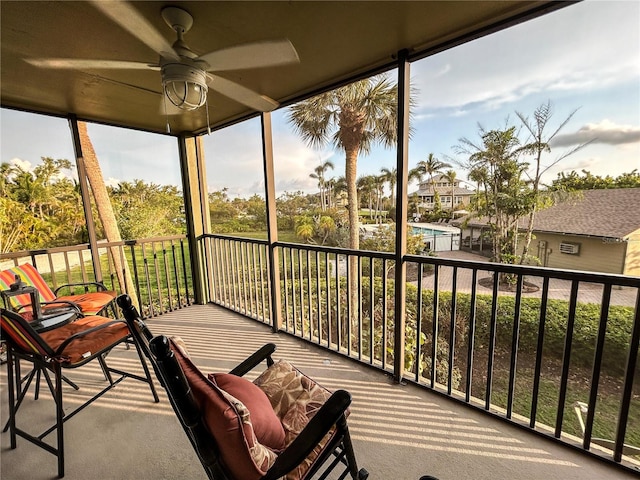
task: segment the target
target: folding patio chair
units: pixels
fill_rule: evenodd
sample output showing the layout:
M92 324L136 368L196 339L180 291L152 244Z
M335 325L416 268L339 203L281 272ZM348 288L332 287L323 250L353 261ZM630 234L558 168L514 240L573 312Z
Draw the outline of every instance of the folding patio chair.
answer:
M12 284L19 280L23 286L33 287L37 289L40 295L40 302L43 314L53 310L75 308L84 315L98 315L110 309L116 319L115 300L116 292L107 290L106 286L99 282L90 282L76 283L61 285L52 291L44 279L33 265L26 263L0 272L0 290L9 290ZM9 308L28 317L33 309L30 294L26 294L13 296L8 300L9 304L5 304L5 308ZM73 294L77 289L82 290L81 294ZM60 292L70 293L67 295L59 295Z
M588 404L577 400L574 404L574 408L580 427L582 437L584 437L586 428L585 423L586 419L585 418L588 412ZM611 439L607 439L596 437L591 437L591 443L614 451L616 447L616 442ZM622 452L624 455L635 456L640 456L640 447L624 443L622 448Z
M64 477L64 438L63 429L64 423L126 378L131 378L148 384L156 404L159 399L141 350L132 335L125 320L114 320L99 316L84 317L60 327L40 334L35 331L27 320L17 313L1 308L0 315L2 338L8 346L7 355L10 445L13 450L17 445L16 437L21 437L55 455L58 460L58 477ZM56 420L53 425L38 435L30 433L17 426L18 411L35 371L43 373L55 401L56 413ZM83 366L94 360L98 362L108 383L105 387L84 403L66 414L63 405L62 373L63 369L75 369ZM118 345L128 342L133 342L144 372L143 376L113 368L107 365L106 358L109 352ZM23 388L20 382L19 364L22 360L33 364L33 369ZM55 430L57 438L54 447L43 440Z
M117 301L134 336L138 338L169 398L170 402L206 473L211 480L307 480L313 478L325 479L333 472L332 478L344 479L347 475L356 480L366 480L369 474L365 469L358 469L346 419L351 399L349 392L338 390L331 393L285 361L274 362L272 356L277 346L268 343L228 373L215 373L205 376L192 362L181 339L152 335L127 295L121 295ZM264 361L268 368L252 383L243 376ZM342 472L334 469L341 466Z

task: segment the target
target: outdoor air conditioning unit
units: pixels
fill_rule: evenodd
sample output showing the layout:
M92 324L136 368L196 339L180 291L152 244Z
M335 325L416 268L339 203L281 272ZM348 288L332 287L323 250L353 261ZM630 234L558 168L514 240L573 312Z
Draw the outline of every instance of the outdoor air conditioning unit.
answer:
M579 254L580 244L574 243L566 243L562 242L564 243L560 243L560 252L566 254L576 255Z

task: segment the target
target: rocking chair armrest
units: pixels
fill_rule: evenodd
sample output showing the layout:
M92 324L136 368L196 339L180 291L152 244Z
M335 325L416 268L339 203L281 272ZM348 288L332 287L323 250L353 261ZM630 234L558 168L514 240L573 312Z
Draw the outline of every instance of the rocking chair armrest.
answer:
M211 434L203 422L202 414L184 373L171 349L169 339L165 336L161 335L153 338L150 343L150 349L152 353L152 363L160 382L167 392L170 402L201 461L207 470L211 469L218 471L219 450L211 440Z
M124 320L113 320L102 324L77 333L69 337L62 342L55 351L55 355L61 355L64 350L70 343L79 338L81 338L89 334L103 329L119 323L127 325Z
M229 373L241 377L250 371L262 362L266 360L268 368L274 364L272 356L276 349L276 345L272 343L269 343L264 345L241 363L231 370Z
M350 393L344 390L337 390L328 399L295 439L278 457L268 474L264 476L263 480L277 479L289 472L299 464L316 448L318 444L334 426L341 428L339 424L346 425L345 413L352 401Z
M75 287L79 286L83 286L86 288L90 286L94 286L98 292L104 291L108 290L104 283L100 282L81 282L77 283L71 283L62 285L58 287L54 290L54 294L57 296L59 291L65 288Z
M129 295L125 294L121 294L116 298L116 302L122 311L124 317L135 336L136 332L140 336L142 341L148 344L154 336L149 329L133 303Z

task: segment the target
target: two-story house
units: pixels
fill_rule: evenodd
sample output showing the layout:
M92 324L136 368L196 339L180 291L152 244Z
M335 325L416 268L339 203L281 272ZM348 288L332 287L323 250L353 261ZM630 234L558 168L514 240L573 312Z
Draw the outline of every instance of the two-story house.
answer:
M430 211L434 209L435 205L435 193L437 192L440 198L441 207L445 210L449 210L456 207L463 208L470 203L471 196L476 192L461 185L461 181L457 179L452 183L443 175L435 175L432 181L428 179L420 183L417 192L413 192L418 198L418 202L417 206L420 211Z

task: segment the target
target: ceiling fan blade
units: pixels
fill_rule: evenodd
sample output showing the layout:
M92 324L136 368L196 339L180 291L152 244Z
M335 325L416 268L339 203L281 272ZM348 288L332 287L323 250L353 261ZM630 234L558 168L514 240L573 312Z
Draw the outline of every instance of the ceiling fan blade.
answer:
M252 108L258 111L266 112L271 111L278 107L279 103L272 99L224 78L212 74L208 74L208 84L211 89L216 91L229 98Z
M129 3L121 0L114 1L94 0L90 0L93 5L105 15L110 18L157 53L163 57L179 60L179 56L174 50L170 42L165 39L144 16Z
M142 62L107 60L79 59L57 58L26 58L26 62L37 67L45 68L66 69L143 69L160 70L160 65Z
M235 70L266 67L289 64L299 63L299 58L295 49L289 40L286 39L282 40L258 42L235 46L219 50L205 54L195 60L207 62L208 66L207 71L216 71Z

